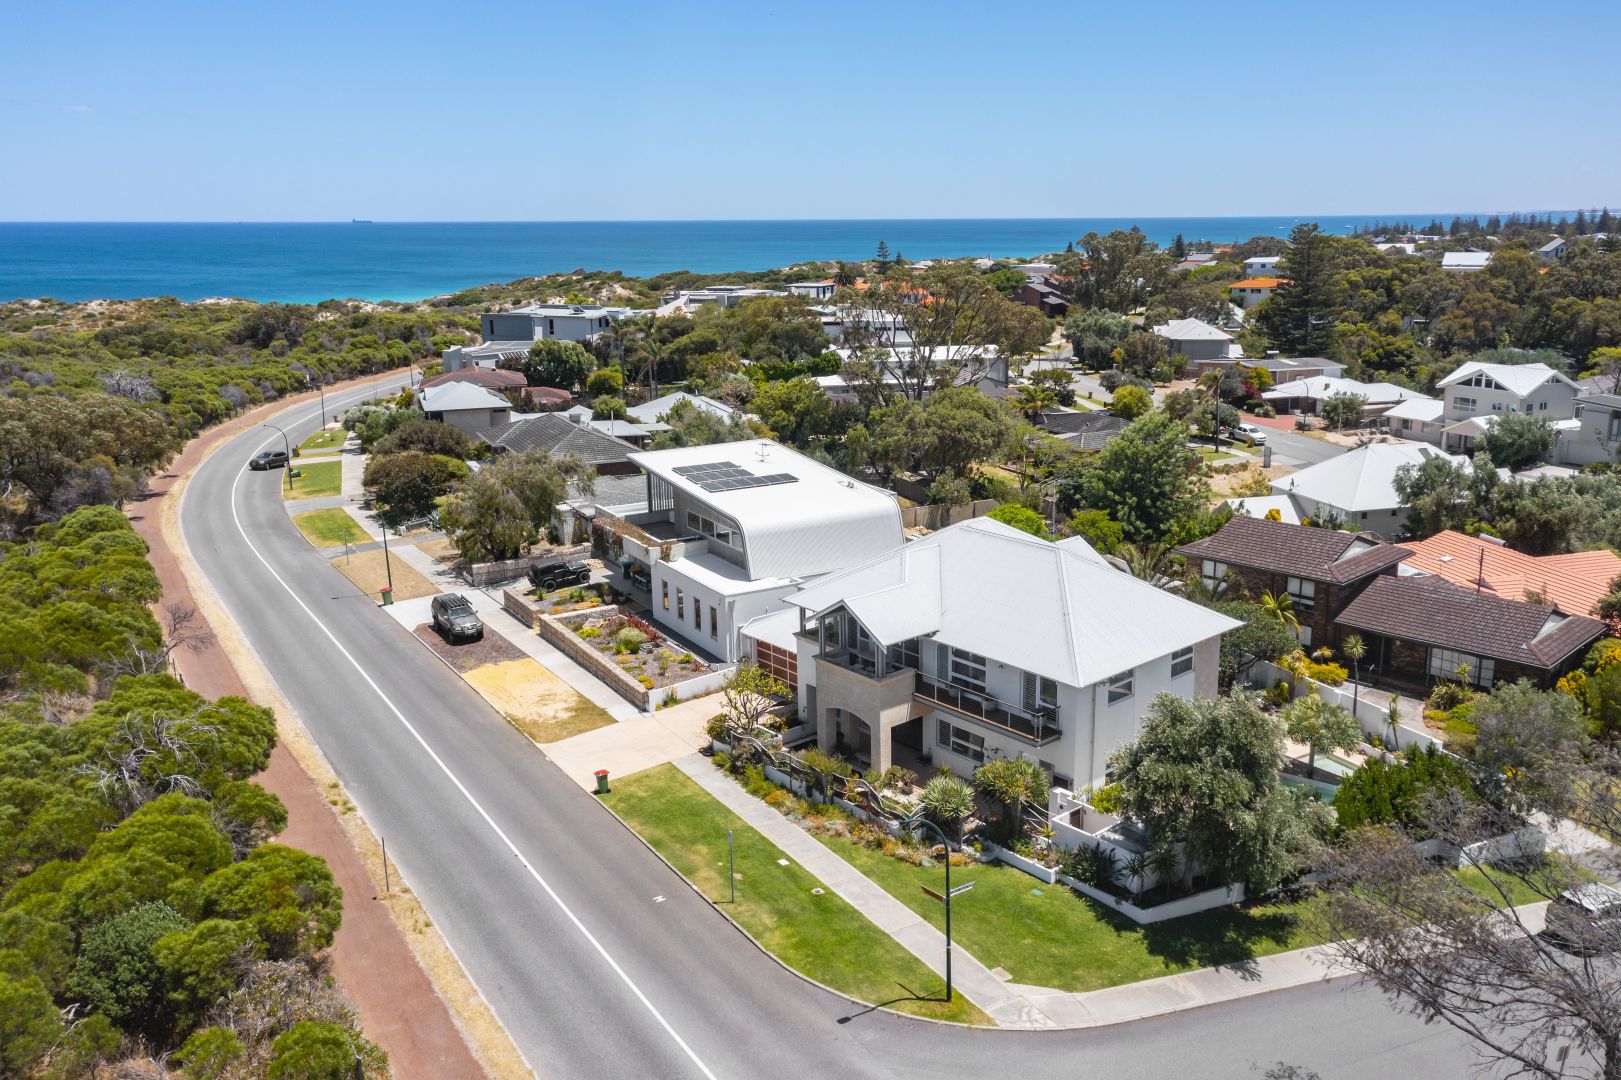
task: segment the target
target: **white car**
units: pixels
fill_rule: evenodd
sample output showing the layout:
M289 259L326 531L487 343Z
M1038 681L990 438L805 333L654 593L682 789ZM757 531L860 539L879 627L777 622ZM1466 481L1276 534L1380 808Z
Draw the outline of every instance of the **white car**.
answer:
M1225 433L1228 438L1235 442L1243 443L1250 446L1257 446L1264 445L1267 441L1266 433L1256 425L1244 423L1227 429Z
M1546 913L1547 930L1561 939L1599 951L1609 952L1621 948L1621 890L1606 884L1594 882L1565 891L1548 906Z

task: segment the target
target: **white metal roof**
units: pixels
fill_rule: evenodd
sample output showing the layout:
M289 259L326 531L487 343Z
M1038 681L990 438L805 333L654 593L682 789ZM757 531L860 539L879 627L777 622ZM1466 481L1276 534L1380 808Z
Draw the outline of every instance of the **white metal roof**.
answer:
M1371 443L1271 482L1271 487L1276 493L1304 498L1347 512L1397 509L1403 505L1395 492L1394 479L1398 469L1409 464L1417 466L1432 458L1443 458L1467 465L1465 459L1446 454L1432 445L1409 442Z
M1293 500L1283 495L1231 497L1224 502L1236 513L1256 518L1265 518L1269 511L1276 509L1282 522L1290 524L1300 524L1300 516Z
M1443 254L1442 265L1443 269L1461 269L1476 270L1483 269L1491 262L1492 252L1466 251L1464 252L1447 252Z
M901 517L896 495L866 484L775 442L761 439L629 454L630 459L689 498L735 521L743 534L745 557L751 577L797 578L842 569L898 546L903 542ZM675 471L677 467L717 463L726 460L755 475L789 474L793 482L718 491L705 490L698 482Z
M1445 404L1443 400L1421 396L1413 396L1398 403L1384 414L1386 418L1407 419L1425 422L1433 422L1439 420L1444 410Z
M627 409L627 416L630 420L642 423L656 423L680 402L687 401L696 407L725 419L735 411L732 407L712 398L683 391L678 391Z
M436 412L478 409L507 409L511 407L508 399L488 389L467 382L452 382L419 390L419 398L423 412Z
M1364 398L1369 405L1425 397L1418 392L1389 383L1367 383L1341 377L1324 375L1278 383L1262 395L1263 399L1278 400L1296 397L1323 399L1339 394L1350 394Z
M1153 327L1153 332L1168 339L1177 340L1209 340L1232 341L1231 336L1217 328L1196 318L1185 318L1172 321L1162 326Z
M1580 389L1570 378L1541 362L1518 365L1468 361L1437 383L1437 387L1446 387L1470 378L1477 374L1484 374L1518 396L1524 397L1550 381L1559 381L1575 389Z
M790 607L759 616L745 623L740 629L740 635L775 646L791 654L797 652L798 642L795 636L799 630L800 614L797 609Z
M722 596L737 596L765 589L781 587L793 583L788 579L769 577L751 577L746 570L715 554L706 552L670 561L667 567L671 572L680 574Z
M1109 566L1079 538L1055 544L983 517L954 525L842 573L832 575L788 596L788 603L815 613L845 604L879 643L889 646L922 635L1080 688L1237 627L1237 622Z

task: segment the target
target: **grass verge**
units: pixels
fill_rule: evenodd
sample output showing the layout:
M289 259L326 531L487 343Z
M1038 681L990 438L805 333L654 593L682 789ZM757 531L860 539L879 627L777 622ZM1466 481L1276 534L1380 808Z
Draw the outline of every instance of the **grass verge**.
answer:
M702 893L784 963L820 983L859 1000L926 1017L976 1024L991 1024L989 1018L965 999L947 1003L926 999L942 990L942 979L832 891L815 892L821 882L797 864L778 865L784 853L668 763L616 781L604 801ZM728 902L726 831L733 830L738 878L736 904Z
M534 659L525 658L484 665L465 672L462 677L470 684L517 729L538 744L546 744L616 723L610 714L572 688Z
M346 511L340 508L332 508L305 512L293 516L293 522L310 542L318 548L339 547L345 544L367 543L371 538Z
M349 433L341 428L333 428L321 431L307 438L299 444L300 449L307 452L311 452L342 448Z
M294 463L293 467L300 471L300 475L292 480L289 488L284 480L282 487L283 500L293 500L337 495L341 493L341 461L324 461L309 464Z
M334 558L332 564L363 592L380 597L380 591L388 582L389 571L385 566L383 550L377 549ZM440 590L413 568L396 557L390 555L395 602L437 594Z

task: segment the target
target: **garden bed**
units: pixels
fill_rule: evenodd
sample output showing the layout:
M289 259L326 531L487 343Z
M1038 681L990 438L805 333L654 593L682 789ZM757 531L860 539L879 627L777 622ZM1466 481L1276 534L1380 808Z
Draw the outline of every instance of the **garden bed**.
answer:
M592 605L586 609L555 615L535 610L532 623L544 638L566 654L604 679L613 690L645 711L719 689L728 669L716 669L647 623L615 605ZM507 590L509 611L514 591Z

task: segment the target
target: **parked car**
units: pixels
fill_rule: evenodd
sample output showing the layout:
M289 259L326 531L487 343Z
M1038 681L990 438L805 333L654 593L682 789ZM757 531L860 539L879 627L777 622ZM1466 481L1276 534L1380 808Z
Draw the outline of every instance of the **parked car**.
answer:
M528 579L533 587L543 593L570 586L588 584L590 577L590 566L582 559L567 559L558 557L536 560L528 570Z
M260 471L281 468L288 464L288 456L285 450L267 450L254 455L248 463L250 470Z
M464 638L474 640L481 639L484 632L484 625L469 601L461 594L449 593L437 596L433 599L431 607L433 624L436 630L451 641Z
M1621 949L1621 890L1603 883L1592 882L1564 892L1549 905L1546 912L1546 925L1550 933L1570 943L1612 951Z
M1226 429L1225 434L1231 441L1251 446L1257 446L1264 445L1267 441L1266 433L1258 425L1243 423Z

